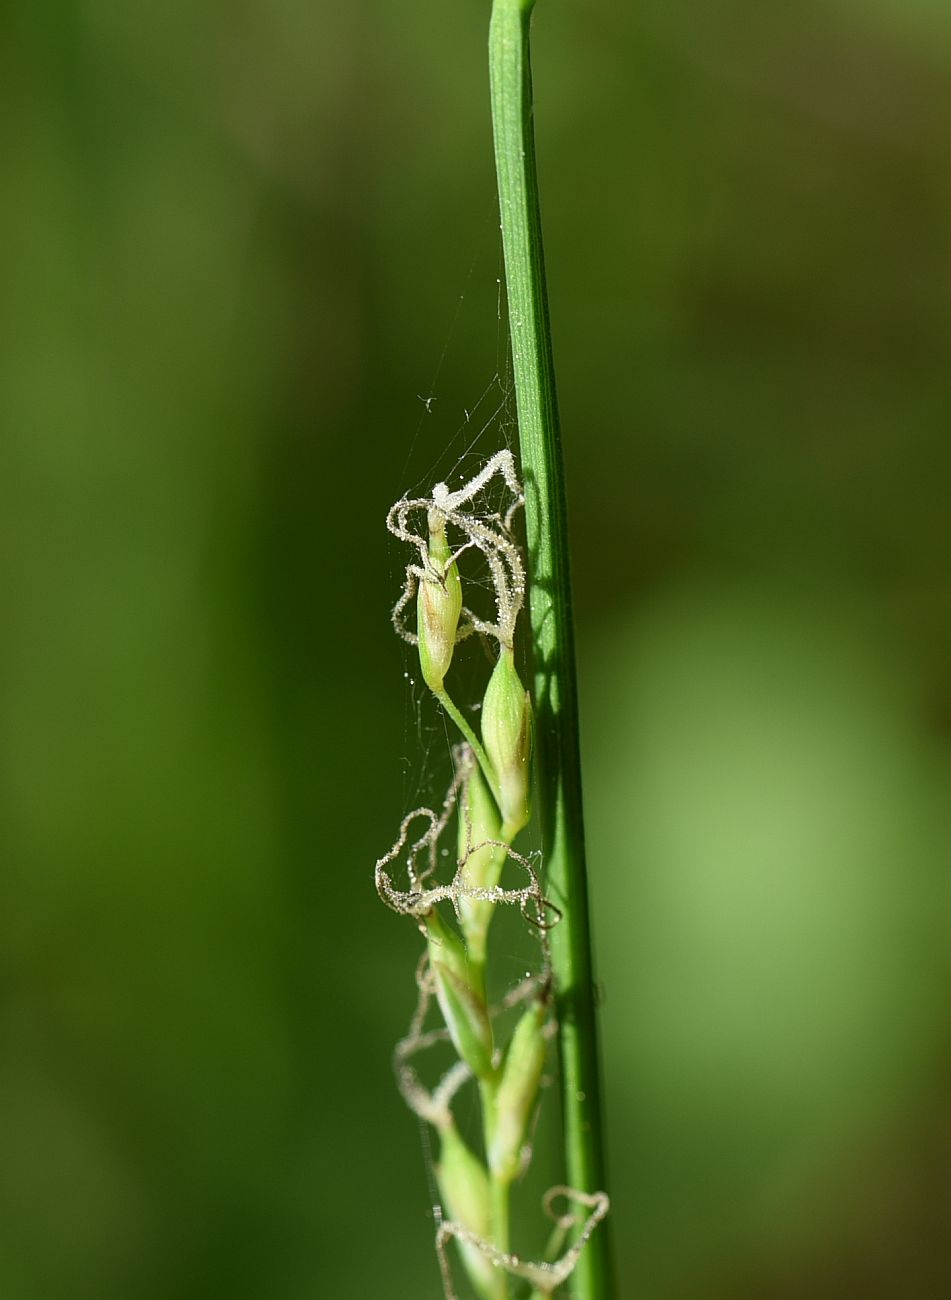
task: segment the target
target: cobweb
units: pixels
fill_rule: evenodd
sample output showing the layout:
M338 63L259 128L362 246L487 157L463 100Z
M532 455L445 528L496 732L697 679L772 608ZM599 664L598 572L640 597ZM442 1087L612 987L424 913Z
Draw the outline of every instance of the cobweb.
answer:
M494 453L505 447L517 455L517 425L503 281L502 256L497 227L493 221L494 257L487 257L484 248L474 256L449 320L430 381L415 395L420 407L414 426L407 434L407 451L390 499L430 495L436 482L445 482L451 489L472 478ZM404 695L401 804L405 811L423 804L438 806L451 777L453 745L458 741L450 723L420 678L418 653L394 636L392 642L400 656ZM466 702L480 697L476 683L485 676L485 650L477 637L458 648L451 667L460 704L477 729L478 713ZM473 386L474 359L455 345L471 322L485 335L484 324L488 312L495 313L494 353L486 359L488 374ZM468 554L462 567L467 601L489 611L494 591L483 558ZM435 1160L432 1134L425 1120L417 1118L434 1228L443 1229L442 1209L434 1171ZM402 588L408 555L405 546L387 533L390 586L394 601ZM478 1124L478 1101L464 1092L458 1099L458 1119L463 1126ZM489 486L487 507L501 511L507 506L505 485L501 480ZM512 951L512 972L524 971L525 961Z
M517 423L503 286L501 248L494 230L494 265L487 271L485 253L476 253L451 316L430 382L416 395L420 410L414 426L407 434L408 448L390 500L429 495L437 482L445 482L451 490L470 480L496 451L508 448L517 458ZM394 640L400 647L405 692L401 765L403 774L402 803L404 810L442 797L451 767L451 748L456 740L450 724L420 679L418 657L413 649ZM471 315L477 314L480 328L488 310L495 314L494 354L487 361L489 375L472 386L473 361L468 355L460 357L455 342ZM459 647L452 668L460 702L478 698L477 680L483 675L488 651L477 637L470 645ZM491 612L494 588L486 565L476 552L460 563L468 603L486 616ZM408 555L405 546L388 536L388 565L394 601L402 588ZM485 510L503 512L510 503L503 479L488 484L484 498ZM463 709L477 722L477 711L464 704Z
M473 481L499 451L507 450L518 460L517 426L498 231L494 229L495 273L485 273L483 256L474 258L448 327L432 379L417 396L420 408L391 500L431 498L436 484L445 484L450 493ZM433 1141L427 1121L416 1112L444 1288L453 1295L445 1249L452 1238L477 1248L493 1262L547 1293L568 1276L585 1241L608 1209L603 1192L590 1197L561 1186L552 1187L542 1203L555 1228L548 1250L575 1228L580 1229L574 1243L556 1263L534 1265L477 1240L460 1225L444 1221L435 1173ZM440 808L458 763L459 735L421 678L418 651L394 636L401 664L404 691L402 809ZM492 998L499 1007L516 1007L527 991L538 990L538 935L528 935L517 908L502 908L493 924ZM475 732L479 732L478 706L499 647L473 635L458 645L451 664L452 696ZM479 619L492 620L497 592L484 555L474 546L458 560L466 605ZM471 312L476 315L474 334L482 334L490 301L495 319L494 351L480 380L473 384L474 359L456 343ZM490 479L479 499L479 517L509 515L513 496L502 475ZM395 602L406 580L407 546L388 535L390 586ZM479 1104L473 1088L461 1086L452 1110L461 1129L478 1127ZM542 870L530 823L522 861L529 872ZM438 849L447 878L453 875L452 849ZM532 1170L532 1182L542 1188L552 1181L544 1168ZM524 659L525 620L516 641L516 657ZM559 1196L569 1208L559 1215L550 1208ZM534 1121L527 1150L535 1145ZM425 1038L446 1037L445 1029ZM415 1052L413 1029L407 1042Z

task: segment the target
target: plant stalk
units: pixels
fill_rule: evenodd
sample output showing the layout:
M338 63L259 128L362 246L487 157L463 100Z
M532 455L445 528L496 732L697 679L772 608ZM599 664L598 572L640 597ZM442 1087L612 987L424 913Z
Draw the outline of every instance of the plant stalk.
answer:
M491 100L510 331L524 485L533 650L537 772L547 893L563 913L550 935L558 1019L566 1174L570 1185L589 1194L605 1188L599 1061L583 829L575 660L570 592L563 466L544 266L534 140L529 31L534 0L493 0L489 42ZM609 1300L613 1293L608 1234L603 1223L583 1250L568 1287L575 1300Z
M476 758L488 785L494 796L498 801L498 779L481 743L470 725L446 691L444 690L433 690L435 696L462 734Z
M509 1182L498 1177L490 1167L489 1178L491 1205L491 1216L492 1244L500 1251L509 1252ZM492 1146L497 1114L498 1079L493 1079L480 1082L480 1090L485 1148L487 1155ZM498 1270L499 1291L501 1300L509 1296L509 1279L502 1270Z

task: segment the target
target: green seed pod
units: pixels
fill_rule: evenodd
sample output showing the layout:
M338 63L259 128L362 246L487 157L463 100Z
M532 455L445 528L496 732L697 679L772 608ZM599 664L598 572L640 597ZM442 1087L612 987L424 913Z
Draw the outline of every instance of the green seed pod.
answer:
M467 887L492 889L497 885L506 857L505 850L497 844L485 843L501 838L501 828L496 804L479 769L474 766L465 783L460 801L458 824L458 861L464 862L463 879ZM458 903L468 951L473 961L484 962L487 930L496 905L491 901L463 896Z
M484 1002L470 986L462 981L453 970L436 961L432 963L436 978L437 996L451 1038L460 1058L464 1060L477 1078L484 1079L492 1075L492 1058L493 1046L491 1025Z
M452 1219L483 1240L490 1240L492 1235L490 1185L486 1169L463 1140L450 1122L440 1135L440 1156L435 1172L445 1212ZM504 1294L504 1274L477 1248L465 1242L458 1242L460 1253L473 1285L485 1300L492 1300Z
M503 648L486 690L482 708L482 736L485 749L499 782L499 803L505 830L509 839L528 822L530 815L530 795L533 718L529 694L522 685L515 667L512 649Z
M417 596L417 632L421 672L428 687L436 693L442 690L445 675L451 663L462 605L461 584L455 560L450 563L451 555L443 522L431 511L429 522L429 532L427 575L420 579Z
M494 1176L508 1182L518 1173L521 1151L529 1118L537 1096L547 1051L547 1044L542 1029L545 1018L545 1007L537 1002L523 1014L514 1031L508 1050L496 1099L496 1118L488 1155L490 1168Z
M477 1078L484 1079L492 1075L493 1037L491 1023L482 991L473 985L469 958L459 938L444 925L435 909L426 918L430 962L435 978L437 999L456 1051Z
M438 909L434 907L424 918L430 959L453 971L463 982L468 983L469 959L465 946L455 930L446 925Z

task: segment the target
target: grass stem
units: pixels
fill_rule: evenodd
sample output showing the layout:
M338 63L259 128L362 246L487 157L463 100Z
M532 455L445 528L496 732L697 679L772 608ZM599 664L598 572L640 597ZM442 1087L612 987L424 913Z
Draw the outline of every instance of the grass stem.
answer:
M499 1250L505 1252L509 1250L509 1197L510 1183L498 1177L490 1168L489 1173L491 1238L493 1245ZM492 1146L497 1116L498 1079L488 1079L480 1081L480 1092L485 1146L487 1155ZM504 1300L509 1294L508 1277L502 1270L498 1270L497 1277L500 1295L498 1300Z
M536 751L547 892L564 916L551 933L552 961L558 1012L566 1175L573 1187L589 1193L605 1188L600 1081L583 829L575 662L570 594L563 468L542 244L534 139L529 30L534 0L493 0L489 42L492 115L521 456L525 490L536 723ZM609 1240L603 1224L584 1249L568 1287L575 1300L609 1300L612 1293Z
M498 798L498 779L481 743L470 725L446 691L433 691L436 698L458 728L473 752L487 782L495 797Z

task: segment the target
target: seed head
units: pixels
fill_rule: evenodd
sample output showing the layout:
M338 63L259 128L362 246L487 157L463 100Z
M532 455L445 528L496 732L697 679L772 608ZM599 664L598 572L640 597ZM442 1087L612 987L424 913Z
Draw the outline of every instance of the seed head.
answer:
M434 509L429 516L429 539L424 577L420 578L417 599L417 633L421 669L424 680L431 690L441 692L445 675L451 663L462 606L461 585L457 566L447 542L444 519Z
M533 717L529 694L523 686L515 668L513 650L503 647L485 693L482 710L482 736L484 747L497 777L499 802L503 823L503 832L511 836L527 824L530 816L530 796Z
M435 978L436 996L452 1041L460 1058L467 1064L477 1078L484 1079L492 1075L493 1037L491 1023L478 976L474 981L467 953L457 934L446 926L435 907L425 918L430 964Z
M481 1240L491 1239L491 1200L487 1170L450 1123L440 1134L440 1158L435 1170L441 1197L448 1216ZM494 1296L499 1293L501 1275L486 1255L467 1242L460 1242L460 1251L467 1270L480 1295Z
M508 1049L496 1100L496 1122L488 1154L490 1168L495 1176L505 1181L511 1181L518 1172L523 1144L529 1118L537 1096L547 1049L543 1028L545 1009L540 1001L524 1012L515 1029Z
M461 865L461 878L464 886L471 889L492 889L497 885L507 854L499 842L501 831L497 806L477 765L473 764L462 790L459 806L458 837L458 860ZM459 900L459 912L468 950L475 960L484 962L487 930L495 908L495 902L463 893Z

